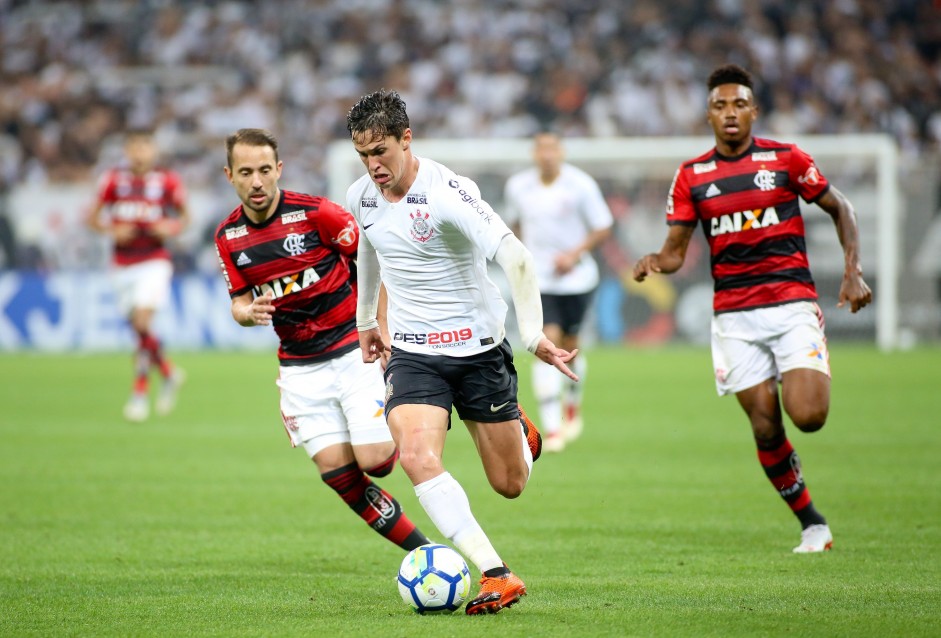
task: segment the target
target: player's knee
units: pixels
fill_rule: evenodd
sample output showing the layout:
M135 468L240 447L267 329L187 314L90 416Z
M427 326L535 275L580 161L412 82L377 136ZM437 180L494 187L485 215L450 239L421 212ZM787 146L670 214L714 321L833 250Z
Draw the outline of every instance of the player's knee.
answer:
M507 475L497 480L492 480L491 485L496 492L505 498L510 499L515 499L521 495L526 485L526 477L517 475L515 473L511 475Z
M796 427L803 432L808 433L815 432L823 428L826 422L828 415L828 405L810 405L806 404L789 411L789 416Z

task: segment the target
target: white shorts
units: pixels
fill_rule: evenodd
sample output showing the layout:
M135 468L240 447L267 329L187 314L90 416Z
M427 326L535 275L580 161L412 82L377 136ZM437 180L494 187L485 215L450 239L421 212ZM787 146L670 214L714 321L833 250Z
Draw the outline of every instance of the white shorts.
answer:
M118 305L123 315L128 316L134 309L143 308L158 310L164 306L169 298L172 275L172 265L170 261L165 259L154 259L127 266L118 266L113 269L112 274Z
M759 384L770 378L780 381L782 373L793 369L806 368L818 370L830 376L829 358L824 331L824 318L819 306L815 302L802 301L777 306L715 315L712 320L712 352L717 391L721 395L733 394Z
M277 383L281 392L280 405L283 422L293 447L302 446L311 457L328 446L345 443L359 445L389 442L392 438L384 417L384 403L385 387L380 363L369 364L363 363L361 351L357 348L337 358L302 366L281 366Z

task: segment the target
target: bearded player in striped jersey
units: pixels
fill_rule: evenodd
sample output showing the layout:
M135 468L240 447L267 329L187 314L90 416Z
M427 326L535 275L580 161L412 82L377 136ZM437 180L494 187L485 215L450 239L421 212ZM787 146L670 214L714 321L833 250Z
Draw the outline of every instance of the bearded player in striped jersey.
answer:
M473 438L491 487L509 499L521 495L541 447L541 436L517 406L517 379L512 350L505 338L506 305L487 273L487 260L495 260L508 275L522 338L529 352L577 381L567 364L576 354L557 348L542 332L542 313L532 256L482 198L474 182L427 158L412 154L412 134L404 102L396 92L381 90L362 97L346 116L351 142L368 172L347 189L347 205L363 229L358 266L359 291L357 321L364 361L376 360L386 348L376 316L381 279L389 294L388 322L392 354L385 372L387 420L402 456L401 462L424 509L441 533L482 572L480 591L465 607L466 614L495 613L518 602L527 590L522 580L508 569L475 518L463 488L444 468L442 457L453 405Z
M172 274L171 256L165 244L168 239L179 235L189 221L185 188L178 174L157 165L158 149L151 130L137 129L127 133L124 146L127 165L108 170L100 180L97 197L88 221L90 228L113 238L114 247L112 275L121 312L127 317L138 339L135 357L135 373L132 393L124 408L124 417L131 422L143 422L150 414L149 391L149 375L152 367L158 370L164 381L154 405L158 414L168 414L175 406L178 392L184 378L183 371L175 367L165 355L160 341L152 329L153 317L169 298Z
M282 421L293 446L302 446L316 465L323 481L359 516L378 533L406 551L429 542L404 513L398 502L366 476L382 477L391 473L398 455L383 416L383 384L380 364L363 363L355 324L356 292L354 260L359 242L359 233L351 214L328 199L280 189L278 184L282 171L277 140L264 129L242 129L226 138L227 164L223 170L242 202L216 229L215 244L230 294L232 317L242 326L273 325L280 340L278 381Z
M794 553L819 553L832 548L833 536L825 518L816 510L804 482L800 462L785 433L781 405L799 431L812 432L822 429L829 412L830 374L823 318L806 256L805 234L798 198L816 204L832 217L844 253L845 267L837 307L848 305L853 314L870 303L873 296L861 273L856 215L851 204L820 172L811 157L795 145L752 137L751 128L758 114L749 73L735 64L718 67L709 77L707 115L717 143L714 149L681 165L672 184L667 205L668 236L659 252L644 256L634 265L634 279L642 282L650 273L673 273L681 267L695 226L701 223L710 247L712 274L715 282L712 352L718 394L734 394L749 418L763 471L801 523L802 535Z

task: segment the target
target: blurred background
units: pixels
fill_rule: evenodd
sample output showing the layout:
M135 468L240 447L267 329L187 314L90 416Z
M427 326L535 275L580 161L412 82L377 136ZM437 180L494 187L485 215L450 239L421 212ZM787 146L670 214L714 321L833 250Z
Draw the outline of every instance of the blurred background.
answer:
M877 296L880 291L877 239L887 226L897 230L898 294L896 347L941 340L941 160L941 3L927 0L516 0L503 2L408 0L317 0L262 3L99 0L61 2L0 0L0 350L94 351L129 348L131 336L117 312L107 275L111 246L84 226L99 175L122 160L123 133L131 127L154 128L166 166L180 172L190 193L193 223L174 245L176 270L173 303L157 324L170 348L268 348L276 341L270 331L243 331L232 321L211 238L214 227L238 202L222 173L224 136L242 126L270 128L280 139L285 170L282 187L337 197L348 185L330 183L329 145L346 140L345 113L360 95L382 87L398 90L406 100L419 156L423 140L479 139L473 159L429 155L478 180L486 198L500 213L503 183L510 173L527 165L526 153L496 165L488 141L525 140L547 125L580 144L596 139L599 153L580 153L576 162L599 179L617 220L615 238L599 251L606 273L593 310L589 339L652 345L675 340L702 342L707 332L711 287L703 241L693 248L684 270L668 282L637 291L625 275L636 256L658 248L666 232L662 210L672 173L683 158L612 152L619 140L703 136L697 155L713 143L705 120L706 78L714 66L734 61L752 71L762 114L754 133L787 141L800 139L833 183L850 197L860 214L864 268ZM843 259L829 218L815 207L805 205L811 261L832 339L873 341L877 314L870 308L856 316L834 309ZM876 185L877 158L864 157L826 136L885 134L893 141L899 209L882 211Z

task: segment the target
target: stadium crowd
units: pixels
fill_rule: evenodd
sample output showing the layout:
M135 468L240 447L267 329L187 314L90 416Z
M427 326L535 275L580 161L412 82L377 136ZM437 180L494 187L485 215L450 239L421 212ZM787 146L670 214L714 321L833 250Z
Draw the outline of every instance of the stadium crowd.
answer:
M271 4L244 1L90 0L84 1L0 0L0 185L89 181L120 156L120 133L130 127L153 127L163 148L173 151L167 161L193 186L222 181L218 152L224 136L239 126L266 126L284 137L283 154L312 191L325 189L324 148L328 142L347 137L343 118L356 96L382 86L398 89L408 103L410 116L426 137L526 137L548 123L568 136L703 134L704 76L717 64L734 61L752 70L759 80L758 97L764 111L764 131L779 134L889 131L908 155L937 151L941 143L941 12L936 3L913 0L673 0L534 0L438 2L431 0L288 0Z

